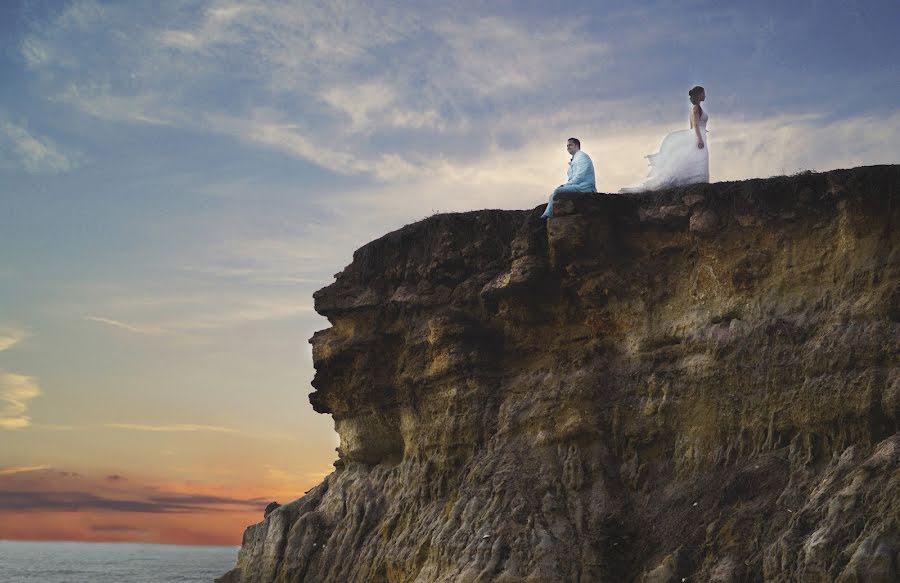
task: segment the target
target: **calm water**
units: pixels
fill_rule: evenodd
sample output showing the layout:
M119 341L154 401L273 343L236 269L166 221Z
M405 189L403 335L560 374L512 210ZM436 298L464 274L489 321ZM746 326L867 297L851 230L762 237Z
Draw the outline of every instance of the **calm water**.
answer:
M210 582L234 567L239 549L237 546L191 546L124 543L26 542L0 540L0 583L114 583Z

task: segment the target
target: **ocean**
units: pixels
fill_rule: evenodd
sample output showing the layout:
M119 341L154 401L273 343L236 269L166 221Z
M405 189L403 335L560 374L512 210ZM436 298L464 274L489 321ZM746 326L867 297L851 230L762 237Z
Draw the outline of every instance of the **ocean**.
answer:
M124 543L36 542L0 540L0 583L138 583L211 582L235 566L239 546L197 546Z

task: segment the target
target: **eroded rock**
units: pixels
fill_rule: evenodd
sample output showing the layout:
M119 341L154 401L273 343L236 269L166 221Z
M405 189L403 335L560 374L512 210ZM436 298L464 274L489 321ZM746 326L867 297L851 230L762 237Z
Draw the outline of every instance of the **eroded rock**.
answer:
M333 415L341 441L336 469L319 486L247 529L237 565L222 581L408 582L843 581L896 581L900 517L900 332L898 323L900 167L886 166L677 189L633 196L561 195L557 215L544 226L533 211L485 211L432 217L364 245L334 283L315 294L316 308L332 325L312 338L316 374L310 399L316 410Z

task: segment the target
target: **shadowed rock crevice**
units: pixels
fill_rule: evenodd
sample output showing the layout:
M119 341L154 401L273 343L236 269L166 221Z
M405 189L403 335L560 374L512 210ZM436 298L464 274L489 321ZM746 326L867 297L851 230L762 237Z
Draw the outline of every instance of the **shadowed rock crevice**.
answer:
M880 166L795 176L694 186L631 196L561 195L548 224L537 219L541 211L482 211L432 216L363 246L335 282L315 294L316 308L332 325L311 338L316 374L310 399L316 411L333 415L341 439L335 471L313 490L247 529L237 566L222 581L498 582L839 581L889 582L900 579L900 342L899 166Z

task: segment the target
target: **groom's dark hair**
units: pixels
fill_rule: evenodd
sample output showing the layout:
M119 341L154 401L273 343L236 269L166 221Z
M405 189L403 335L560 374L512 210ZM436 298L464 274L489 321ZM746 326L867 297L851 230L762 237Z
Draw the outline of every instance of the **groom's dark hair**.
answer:
M581 146L580 141L579 139L572 137L568 139L567 142L572 142L580 149Z

